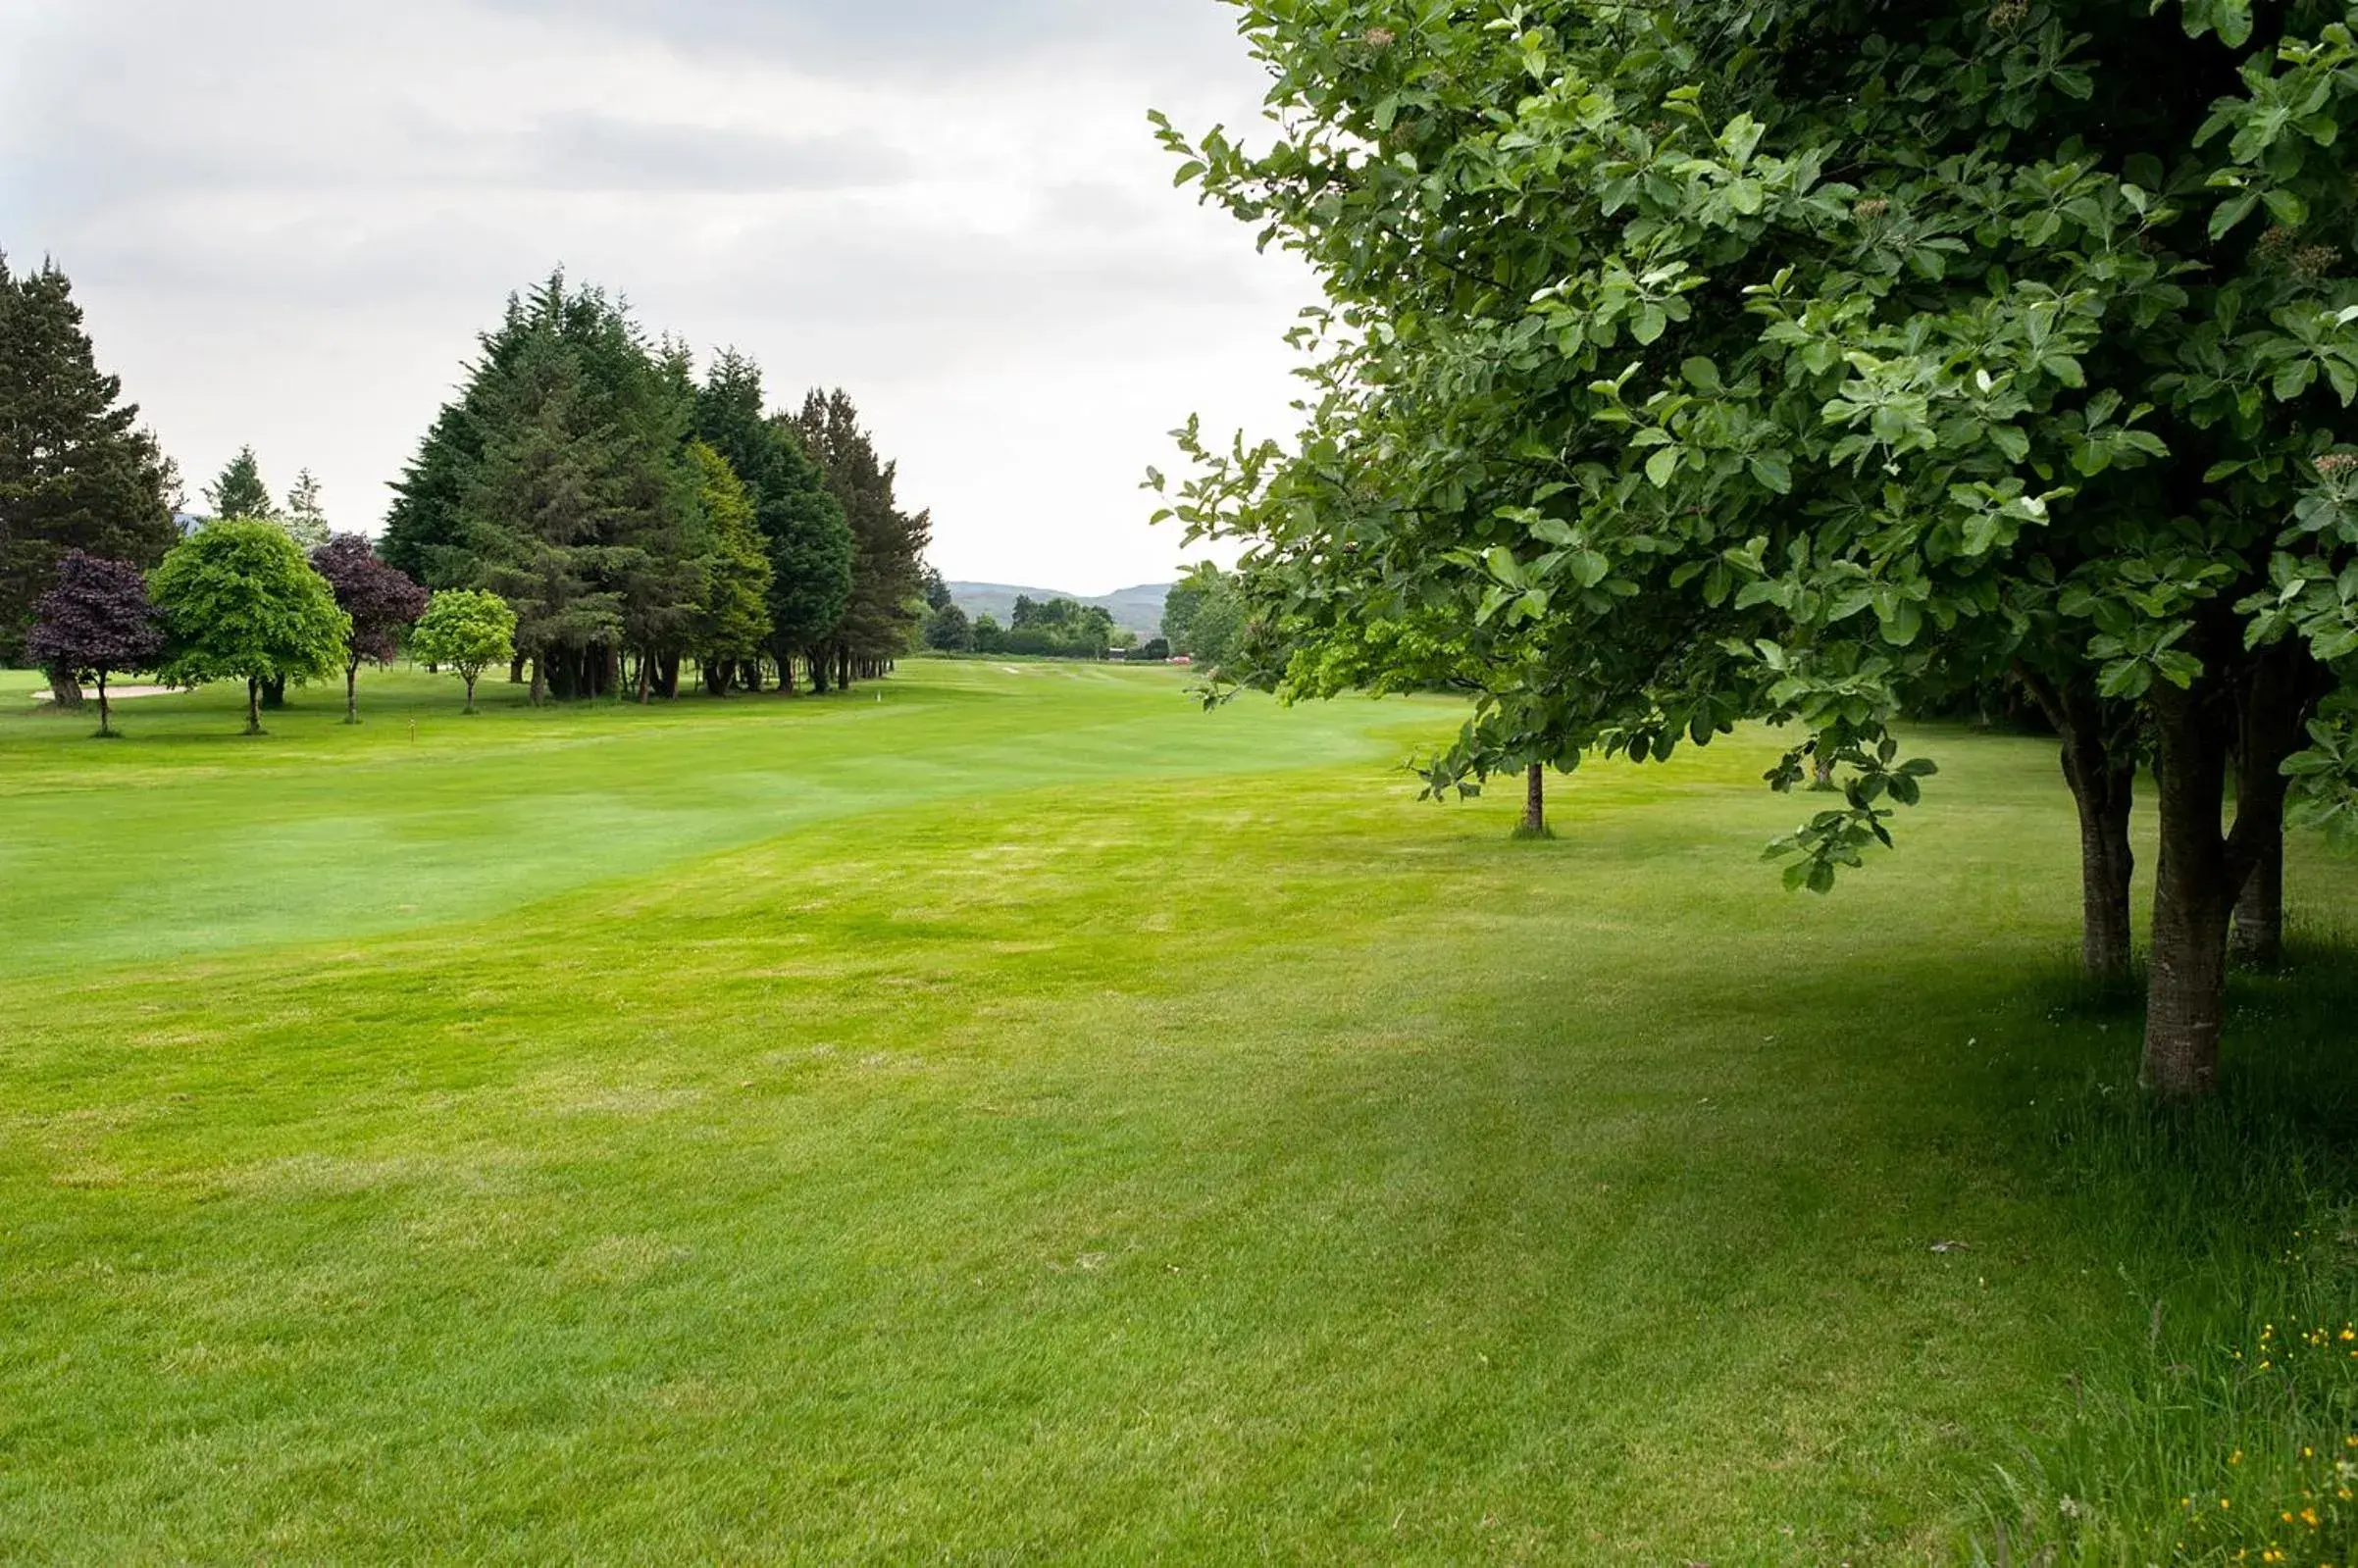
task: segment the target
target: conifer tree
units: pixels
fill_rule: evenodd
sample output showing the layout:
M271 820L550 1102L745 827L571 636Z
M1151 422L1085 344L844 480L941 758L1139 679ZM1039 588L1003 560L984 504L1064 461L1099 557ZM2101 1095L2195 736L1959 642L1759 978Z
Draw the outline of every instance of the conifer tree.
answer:
M299 471L293 487L289 490L283 515L280 520L290 536L307 551L318 551L330 542L332 531L324 506L323 489L316 476L307 468Z
M255 450L250 445L241 448L226 467L214 484L203 492L216 520L275 520L278 516L277 506L261 475Z
M873 674L910 645L924 616L925 551L930 542L930 514L909 515L898 510L896 493L897 466L881 461L849 396L841 387L831 392L809 391L795 423L805 449L814 457L846 517L855 544L851 591L833 638L839 680L847 685L855 674Z
M23 659L36 601L57 580L61 562L71 549L143 568L159 562L178 536L172 521L175 474L152 435L137 427L137 407L121 401L121 380L100 372L68 278L53 265L18 278L0 256L0 664ZM58 670L51 677L61 707L77 705L81 694L70 672Z
M699 499L713 533L713 560L696 625L697 644L706 683L714 695L726 695L743 665L762 658L769 647L773 627L769 601L774 570L758 528L749 491L718 452L701 440L691 443L690 455L700 476ZM665 695L677 694L677 663L668 668Z
M465 539L480 564L481 584L509 602L517 614L516 648L533 662L533 700L538 705L549 692L552 675L561 696L596 689L588 660L617 643L623 631L620 598L600 582L598 553L612 530L620 500L619 485L603 449L603 430L593 425L582 364L564 346L551 323L537 329L487 401L486 424L490 432L464 501Z
M774 577L770 587L771 650L791 689L795 659L808 660L814 689L825 691L830 680L832 636L842 620L851 592L853 548L850 530L821 472L804 451L791 416L766 414L761 369L750 360L733 351L722 354L709 372L696 405L696 433L720 454L743 482L753 502L755 523L767 544Z

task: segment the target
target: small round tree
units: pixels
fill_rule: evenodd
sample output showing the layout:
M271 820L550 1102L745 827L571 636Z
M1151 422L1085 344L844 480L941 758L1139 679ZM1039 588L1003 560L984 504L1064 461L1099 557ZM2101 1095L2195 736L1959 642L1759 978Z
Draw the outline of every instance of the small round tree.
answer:
M26 648L34 661L77 678L95 680L103 739L113 737L108 688L109 676L151 668L163 646L163 632L138 568L75 550L63 557L56 585L36 604L36 619Z
M312 568L329 583L338 606L349 618L352 626L344 649L348 724L358 724L356 693L357 671L365 661L386 666L398 655L401 632L416 623L429 606L429 593L404 573L378 558L371 540L358 534L337 534L311 553Z
M243 679L247 685L247 734L261 734L260 702L264 683L327 678L337 666L351 629L350 618L338 609L328 583L310 566L299 547L275 524L241 520L212 523L175 548L156 571L149 585L169 631L164 676L184 684L219 679Z
M517 618L513 609L497 595L480 590L447 590L435 593L411 634L410 644L413 655L432 664L453 668L466 683L466 713L475 713L475 688L483 669L512 659Z

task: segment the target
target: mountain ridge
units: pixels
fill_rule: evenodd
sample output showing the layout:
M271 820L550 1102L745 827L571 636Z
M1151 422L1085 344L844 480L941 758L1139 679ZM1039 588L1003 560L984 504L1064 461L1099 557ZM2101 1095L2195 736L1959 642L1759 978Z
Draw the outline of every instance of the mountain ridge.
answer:
M1137 632L1143 639L1158 635L1164 603L1172 583L1140 584L1094 596L1048 588L996 582L952 582L947 584L954 603L971 617L989 614L1002 626L1009 623L1017 596L1026 596L1039 601L1060 598L1106 609L1118 628Z

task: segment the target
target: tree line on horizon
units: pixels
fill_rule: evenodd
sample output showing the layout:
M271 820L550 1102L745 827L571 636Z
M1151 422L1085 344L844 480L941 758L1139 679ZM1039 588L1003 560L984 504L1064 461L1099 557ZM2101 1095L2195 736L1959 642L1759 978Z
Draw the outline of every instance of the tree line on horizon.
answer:
M931 518L897 506L895 466L881 458L846 392L812 390L793 414L767 408L759 366L732 350L699 381L682 344L648 338L619 303L557 277L510 304L404 473L384 540L331 532L318 481L306 469L280 506L248 446L203 493L215 516L181 536L179 474L97 361L68 278L53 263L19 278L0 255L0 665L33 661L47 672L60 709L79 706L83 680L98 682L103 734L109 678L148 670L184 683L237 676L249 682L249 728L296 683L343 675L350 717L359 666L408 653L463 675L471 710L476 677L493 662L545 697L676 696L691 659L709 691L840 687L886 672L911 646L941 579L925 563Z

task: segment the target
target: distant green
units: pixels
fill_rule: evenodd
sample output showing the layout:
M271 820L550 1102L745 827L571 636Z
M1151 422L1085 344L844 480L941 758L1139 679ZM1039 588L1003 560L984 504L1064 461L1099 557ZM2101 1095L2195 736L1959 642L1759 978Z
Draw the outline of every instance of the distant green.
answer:
M1195 709L1176 672L960 661L823 699L529 708L500 681L465 720L456 682L401 672L367 679L357 730L321 687L243 740L232 691L125 701L117 744L28 705L31 676L0 684L0 1561L1944 1561L2112 1475L2160 1531L2177 1475L2102 1446L2137 1438L2139 1370L2233 1348L2247 1313L2346 1304L2344 1265L2292 1236L2348 1185L2331 1131L2340 1079L2297 1077L2331 1050L2354 996L2323 942L2358 908L2354 872L2298 845L2295 909L2311 978L2243 986L2228 1136L2143 1127L2129 1111L2135 1023L2070 989L2076 897L2074 824L2048 743L1940 733L1941 791L1894 856L1827 901L1787 897L1758 852L1802 807L1759 785L1776 742L1756 734L1660 769L1600 768L1557 786L1555 842L1510 842L1519 799L1424 805L1398 764L1457 724L1444 702ZM2290 1475L2267 1452L2230 1474L2226 1406L2148 1445L2258 1489Z

